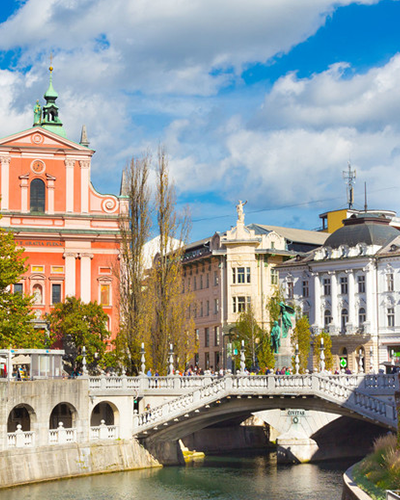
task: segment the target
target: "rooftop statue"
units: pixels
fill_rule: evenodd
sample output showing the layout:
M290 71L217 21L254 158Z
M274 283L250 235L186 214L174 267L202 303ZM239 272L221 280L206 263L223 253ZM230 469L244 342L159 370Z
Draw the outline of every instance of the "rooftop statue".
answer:
M34 125L40 125L41 123L41 107L39 103L39 100L37 100L34 109Z
M246 202L242 202L240 199L236 207L238 216L238 222L244 223L244 213L243 206L247 204L247 200Z

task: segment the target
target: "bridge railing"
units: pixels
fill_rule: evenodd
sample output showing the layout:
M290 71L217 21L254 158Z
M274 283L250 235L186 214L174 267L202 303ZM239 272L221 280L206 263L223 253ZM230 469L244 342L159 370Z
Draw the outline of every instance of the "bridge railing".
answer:
M332 376L321 374L283 376L279 375L255 376L237 375L214 379L207 385L167 402L143 414L135 415L134 428L148 428L159 424L167 425L166 420L189 416L188 413L208 404L229 395L252 394L263 395L316 395L373 419L391 426L395 425L396 411L395 404L365 393L365 384L360 391L358 387L363 385L359 377L345 376ZM388 377L380 384L385 387L394 383L392 378ZM380 383L376 380L368 379L367 384L375 384Z
M32 431L22 431L22 427L19 423L15 432L11 433L7 433L7 448L22 447L33 447L34 443L35 433Z
M49 430L49 444L61 444L73 442L76 442L76 428L64 428L63 424L64 423L60 422L58 428Z
M99 426L90 426L90 440L101 440L114 439L118 439L118 427L115 425L106 425L104 419Z

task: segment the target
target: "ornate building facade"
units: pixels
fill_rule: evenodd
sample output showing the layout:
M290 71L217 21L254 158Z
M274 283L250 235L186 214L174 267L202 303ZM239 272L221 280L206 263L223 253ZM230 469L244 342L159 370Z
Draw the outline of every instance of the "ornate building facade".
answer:
M0 140L0 156L1 170L0 181L1 213L0 226L14 233L17 244L24 249L27 271L19 283L14 284L14 290L33 295L36 320L45 322L45 317L56 303L62 301L68 296L80 297L85 302L96 301L102 305L109 319L108 328L114 336L118 329L118 288L115 276L119 263L119 215L125 198L112 195L102 195L95 190L91 182L91 162L94 151L90 149L84 126L79 144L68 139L59 116L56 103L57 95L52 84L52 68L50 68L50 85L44 96L46 102L42 110L38 101L35 107L33 127Z
M204 369L227 368L228 345L240 313L251 305L258 323L261 327L269 327L266 306L267 301L278 285L278 272L275 266L290 258L318 247L329 237L327 233L256 224L244 225L243 204L239 202L237 209L238 215L236 226L224 233L217 233L213 236L187 245L184 257L184 291L193 292L195 299L192 314L194 318L198 347L195 362Z
M280 281L285 291L287 301L301 309L302 313L308 315L314 334L324 330L330 334L332 341L332 350L335 360L335 368L348 368L354 372L376 370L384 363L391 362L400 350L400 329L399 325L400 309L400 231L390 224L390 219L376 213L355 213L350 217L343 221L344 225L331 234L322 247L311 252L306 256L279 265Z

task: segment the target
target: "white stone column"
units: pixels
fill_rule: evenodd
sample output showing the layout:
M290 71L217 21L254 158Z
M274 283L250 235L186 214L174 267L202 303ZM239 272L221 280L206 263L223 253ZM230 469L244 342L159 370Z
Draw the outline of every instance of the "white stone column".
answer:
M81 213L89 213L89 194L90 172L90 160L83 160L79 161L81 169Z
M74 212L74 170L75 160L69 159L65 159L66 169L66 212Z
M83 302L87 303L91 301L91 259L93 258L93 254L87 253L80 253L81 263L81 298Z
M349 313L349 317L348 321L353 327L358 327L358 315L356 314L355 293L355 279L353 270L350 270L348 274L348 295Z
M331 285L331 305L332 323L336 328L341 326L340 324L338 310L338 296L337 277L336 275L334 272L330 273Z
M1 210L9 210L9 188L10 190L9 181L9 169L11 158L8 156L0 156L1 168Z
M377 272L376 268L371 261L363 270L365 273L366 290L365 294L366 302L366 323L369 325L370 331L365 333L371 333L375 332L378 333L377 330L376 317L379 313L378 305L376 303L376 294L375 286L376 282L375 273Z
M29 211L28 204L28 184L29 174L19 176L20 181L21 195L21 212L26 213Z
M47 182L47 188L48 200L47 213L50 214L54 214L54 191L55 187L54 183L56 179L55 177L51 176L48 174L46 174Z
M318 273L313 273L314 283L314 325L320 328L323 326L321 319L321 287L320 278Z
M76 260L77 254L73 252L68 252L68 251L64 253L65 263L65 296L75 296L76 290Z

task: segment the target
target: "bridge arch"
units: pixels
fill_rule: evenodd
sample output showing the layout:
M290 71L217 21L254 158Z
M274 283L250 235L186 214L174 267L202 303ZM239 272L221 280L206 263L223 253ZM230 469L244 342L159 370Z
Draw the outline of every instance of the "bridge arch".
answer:
M7 422L7 432L11 433L16 431L18 425L21 425L21 430L25 432L31 431L37 420L36 414L34 410L30 405L22 403L17 405L13 407L9 414Z
M78 418L78 413L75 407L71 403L65 402L61 402L54 407L50 415L49 422L49 429L58 429L60 421L62 423L64 428L71 428L76 427L77 422Z
M91 413L90 420L90 427L100 426L102 420L104 420L105 425L115 425L119 426L120 420L120 413L116 405L109 401L101 401L94 407Z

